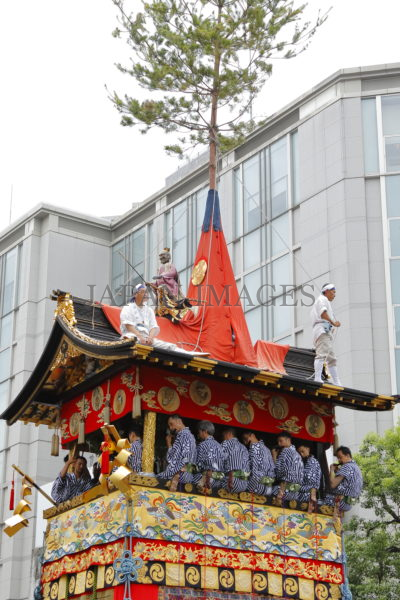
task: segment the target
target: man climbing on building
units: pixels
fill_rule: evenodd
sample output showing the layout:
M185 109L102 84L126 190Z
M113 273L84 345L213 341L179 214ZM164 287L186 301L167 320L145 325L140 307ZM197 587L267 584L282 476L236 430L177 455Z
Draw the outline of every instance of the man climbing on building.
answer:
M333 328L340 327L341 323L335 319L331 303L334 299L336 295L335 285L331 283L327 283L322 286L321 293L315 301L311 311L311 317L313 329L313 342L316 352L314 363L314 380L318 382L322 383L322 372L325 361L334 384L340 386L341 384L338 374L337 367L337 360L333 348Z

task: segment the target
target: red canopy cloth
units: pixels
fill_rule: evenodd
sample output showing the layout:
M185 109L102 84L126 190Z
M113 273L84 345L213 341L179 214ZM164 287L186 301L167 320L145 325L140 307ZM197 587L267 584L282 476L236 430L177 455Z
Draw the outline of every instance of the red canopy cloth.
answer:
M282 345L262 340L258 340L254 347L257 356L258 368L279 373L286 374L286 371L284 367L284 361L287 353L290 347L289 345Z
M192 276L187 293L187 297L197 299L199 305L197 313L189 312L182 321L176 324L165 318L158 318L157 321L160 328L159 339L175 343L185 349L208 352L212 358L227 362L257 367L257 358L251 340L242 306L221 224L218 193L214 190L209 190L201 237L199 243ZM104 313L115 329L119 332L119 308L103 306Z

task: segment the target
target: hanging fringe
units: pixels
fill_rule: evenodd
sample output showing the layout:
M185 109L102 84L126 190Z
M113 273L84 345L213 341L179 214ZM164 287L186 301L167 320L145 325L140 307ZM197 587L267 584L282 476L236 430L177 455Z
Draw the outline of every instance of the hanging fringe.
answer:
M57 432L55 432L52 437L51 444L51 456L59 456L59 436Z
M79 422L78 437L78 444L80 445L85 443L85 422L82 416Z
M14 510L15 494L15 473L13 469L13 476L11 484L10 496L9 503L9 510Z
M136 418L141 417L141 397L140 390L144 387L140 385L140 377L139 366L136 366L136 378L134 388L134 394L132 406L132 418Z

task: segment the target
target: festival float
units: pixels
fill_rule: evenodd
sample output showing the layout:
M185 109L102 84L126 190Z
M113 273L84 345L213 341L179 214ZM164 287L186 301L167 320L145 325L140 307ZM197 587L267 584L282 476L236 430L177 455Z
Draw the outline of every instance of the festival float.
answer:
M218 192L209 191L203 227L187 296L198 301L195 312L182 302L178 307L165 304L158 310L159 338L189 350L198 348L209 355L199 356L164 350L122 339L119 330L120 308L102 305L57 290L52 297L57 301L54 325L45 349L29 380L2 416L10 426L17 421L53 428L52 454L58 456L59 436L64 449L101 453L102 473L98 485L81 495L44 511L47 527L45 535L40 585L35 594L45 600L90 599L109 600L167 600L191 598L221 600L275 599L336 600L344 597L345 576L341 518L330 506L322 505L311 513L307 503L292 501L280 507L272 498L244 492L235 495L221 488L217 493L201 493L189 483L173 492L156 479L166 452L164 440L168 415L179 413L193 432L197 420L211 420L218 429L228 425L242 431L251 428L259 432L270 446L274 445L278 432L289 431L296 440L309 441L328 481L326 450L333 445L335 432L334 406L341 406L363 411L392 410L395 398L312 381L313 351L259 341L252 347L221 225ZM143 456L141 473L133 473L127 465L129 442L122 436L133 419L143 426ZM22 497L4 530L10 536L28 525L30 478L22 485Z

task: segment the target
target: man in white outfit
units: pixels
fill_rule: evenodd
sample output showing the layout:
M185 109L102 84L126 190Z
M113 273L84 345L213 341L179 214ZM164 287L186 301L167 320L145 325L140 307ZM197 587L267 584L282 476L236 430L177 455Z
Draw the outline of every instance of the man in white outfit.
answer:
M130 303L121 309L120 320L121 337L136 339L139 343L166 350L171 350L187 354L196 355L206 355L209 353L201 352L189 352L179 347L175 344L158 339L156 337L160 331L160 329L157 323L154 310L146 304L149 297L146 284L138 284L133 291L133 296Z
M323 285L320 296L315 301L311 311L311 316L313 328L313 343L316 351L316 355L314 363L314 380L318 382L322 383L322 373L324 362L326 362L334 384L340 386L341 384L337 370L337 360L333 348L333 327L340 327L341 323L336 320L332 309L331 302L335 298L336 292L335 286L331 282Z

